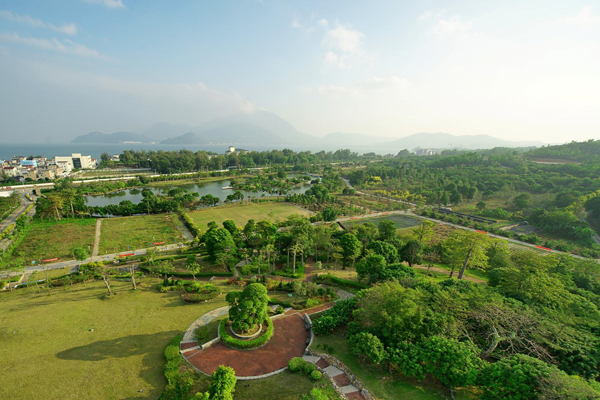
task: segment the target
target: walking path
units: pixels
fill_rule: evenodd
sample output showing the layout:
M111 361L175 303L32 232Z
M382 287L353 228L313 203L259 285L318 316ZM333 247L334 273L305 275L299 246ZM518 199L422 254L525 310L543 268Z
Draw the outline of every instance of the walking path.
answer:
M100 218L96 220L95 235L94 245L92 253L92 258L98 256L99 246L101 234L101 227L102 219Z
M357 379L340 361L332 357L319 353L309 351L303 357L303 359L315 365L323 374L328 376L337 392L345 398L349 400L362 400L373 399L365 389L361 390L354 385L357 385L362 388L362 384Z

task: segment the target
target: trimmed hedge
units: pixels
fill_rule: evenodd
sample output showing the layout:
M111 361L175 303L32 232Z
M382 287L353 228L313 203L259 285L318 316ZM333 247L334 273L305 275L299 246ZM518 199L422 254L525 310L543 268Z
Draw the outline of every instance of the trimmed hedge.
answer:
M305 266L300 264L296 267L296 273L288 272L288 270L278 271L274 271L272 274L276 276L280 276L292 278L296 279L299 278L303 277L305 273Z
M320 371L314 370L310 375L313 380L317 380L321 379L322 375L322 373Z
M232 337L227 331L226 326L227 319L223 319L220 324L219 328L221 339L226 345L236 348L241 349L249 349L261 346L267 343L271 338L273 334L274 328L271 320L268 316L266 320L267 324L267 329L265 333L257 338L252 340L241 340L237 338Z
M195 277L210 277L214 276L229 277L234 276L234 272L204 272L195 274ZM193 277L192 273L178 272L170 272L166 275L180 277ZM139 265L139 269L147 273L150 273L150 270L147 265Z

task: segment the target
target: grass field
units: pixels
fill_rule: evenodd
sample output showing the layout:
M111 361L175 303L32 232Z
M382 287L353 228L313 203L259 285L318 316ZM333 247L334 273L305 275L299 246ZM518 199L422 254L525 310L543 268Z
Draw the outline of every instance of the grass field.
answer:
M221 265L213 264L209 259L208 261L208 256L196 256L196 262L200 265L200 269L199 273L216 272L229 272L228 268ZM181 259L173 262L174 272L189 272L186 266L187 262L187 259Z
M124 251L127 251L129 246L130 250L151 247L151 243L165 241L171 244L182 239L182 236L177 226L179 222L176 214L172 213L170 214L158 214L141 216L105 219L102 220L101 234L99 250L99 255Z
M44 290L36 297L35 290L26 289L0 294L0 364L2 368L0 383L4 399L127 399L142 398L157 399L165 386L163 371L165 360L163 354L165 347L174 336L183 331L198 317L211 310L225 305L224 296L204 304L184 304L177 293L158 293L154 287L160 280L146 277L142 280L138 291L132 292L128 282L112 282L117 295L104 300L106 290L102 282L75 285L67 290L54 289L49 296ZM232 289L224 285L220 289L227 291Z
M327 353L337 358L345 364L377 399L385 400L389 399L418 400L438 400L450 398L450 391L438 382L428 381L421 382L391 373L385 369L368 365L359 361L358 357L350 351L347 340L343 338L341 332L337 331L330 335L322 336L316 336L311 348L321 352ZM456 400L468 400L478 398L475 394L459 389L454 394ZM334 348L333 352L322 349L323 345Z
M269 203L252 204L240 206L234 206L214 207L199 211L187 213L202 230L206 229L209 222L214 221L220 225L225 220L233 220L237 226L244 226L248 220L253 219L257 221L268 220L275 222L286 219L289 216L295 214L306 215L310 215L310 213L288 203L284 202L267 202Z
M42 222L38 219L34 219L31 223L29 230L24 238L5 261L13 263L19 260L25 265L31 265L32 260L37 261L43 259L59 258L61 260L74 259L71 255L72 250L77 247L81 247L86 249L93 246L95 230L95 219L66 219L59 221Z
M390 216L385 216L352 220L343 222L343 225L347 228L358 224L373 223L377 225L380 222L384 220L388 220L392 221L396 225L397 229L409 228L417 225L420 223L420 219L415 218L405 215L388 215Z
M336 400L340 399L329 381L324 377L318 381L314 381L301 372L297 373L292 373L286 370L281 373L271 377L263 379L237 382L233 396L234 399L253 400L301 400L303 396L308 394L312 388L318 388L331 400ZM196 374L197 382L192 391L192 393L207 391L210 382L209 378L203 375Z

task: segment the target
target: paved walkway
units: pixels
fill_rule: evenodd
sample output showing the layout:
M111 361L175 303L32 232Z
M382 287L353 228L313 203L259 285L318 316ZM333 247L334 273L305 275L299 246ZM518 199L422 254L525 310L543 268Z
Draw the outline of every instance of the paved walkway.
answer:
M317 356L305 355L303 357L306 361L316 365L325 374L330 377L337 387L337 390L343 394L348 400L365 400L365 399L358 389L353 385L350 379L343 371L332 365L322 358Z
M189 363L199 370L210 375L216 370L219 365L231 366L236 372L236 377L253 377L273 373L286 367L290 359L294 357L301 357L305 351L309 334L305 327L305 321L299 313L295 312L289 315L273 320L274 330L273 336L265 346L251 350L241 350L229 348L221 342L219 342L204 350L184 352L184 356Z
M100 218L96 220L95 235L94 245L92 253L92 257L96 257L98 256L99 246L101 235L101 229L102 219Z

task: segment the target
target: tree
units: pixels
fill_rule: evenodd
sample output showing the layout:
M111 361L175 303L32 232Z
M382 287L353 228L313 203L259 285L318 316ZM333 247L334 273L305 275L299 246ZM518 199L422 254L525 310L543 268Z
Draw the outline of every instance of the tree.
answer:
M200 264L196 263L198 262L194 262L192 263L188 263L186 267L189 272L192 273L193 279L193 280L197 279L195 277L196 274L200 272L201 268Z
M343 268L345 269L348 261L350 260L354 263L355 259L360 255L362 248L361 244L354 234L350 233L345 233L339 240L339 245L342 249L343 259Z
M370 243L367 247L368 250L370 250L376 254L380 255L384 257L387 263L394 263L398 261L398 252L397 248L393 245L387 242L379 241L375 241Z
M517 196L513 199L513 203L518 209L522 210L529 207L530 205L531 195L527 193L520 194L522 195Z
M110 160L110 156L107 152L103 152L101 155L101 161L105 163L109 161Z
M383 220L378 223L379 240L385 241L393 239L396 235L397 230L396 226L394 222L389 220Z
M129 265L129 268L131 279L133 290L137 290L137 287L135 279L135 263L134 265L133 263Z
M434 234L433 228L435 224L430 221L424 219L413 231L413 237L422 245L428 243L431 238Z
M383 343L379 339L378 337L366 332L361 332L350 337L349 342L354 353L359 355L363 355L364 359L368 359L375 364L380 364L386 358L386 354Z
M549 376L549 368L547 364L542 361L526 355L515 355L511 357L502 359L497 362L488 364L482 371L480 375L479 381L483 388L482 400L534 400L539 398L539 386L540 378L545 378Z
M73 249L72 254L75 259L81 261L83 261L87 259L89 255L87 251L83 248L79 247Z
M269 300L265 286L258 283L251 283L242 291L235 291L227 293L226 300L231 307L229 311L229 317L232 322L232 327L237 330L242 332L246 332L258 324L262 324L267 319L267 305Z
M212 376L211 382L208 393L211 400L233 400L233 394L235 390L237 379L233 368L220 365L215 371Z
M481 212L485 211L487 206L486 202L484 201L480 201L476 204L476 208Z
M386 262L385 258L381 255L377 254L370 254L363 259L358 263L356 267L356 271L360 280L367 278L371 284L372 283L376 282L381 274L382 270L386 268Z
M323 209L322 214L324 222L325 221L335 221L337 217L337 214L336 209L330 206L328 206Z
M236 246L232 236L228 230L224 228L214 228L207 231L204 237L205 242L207 251L211 258L215 260L218 254L225 252L235 253L236 249Z
M400 257L402 261L406 261L411 268L415 264L420 264L422 261L422 254L423 248L420 242L416 240L410 240L402 249L401 254L400 252Z
M102 268L102 278L105 285L108 291L108 295L111 296L113 295L111 288L110 273L111 272L108 268L104 268L103 270Z
M460 231L456 232L447 239L444 246L446 250L448 260L452 267L450 278L453 275L455 267L462 265L457 279L463 279L465 270L469 266L477 267L483 269L487 264L488 258L485 251L490 241L488 236L478 232L466 231Z

